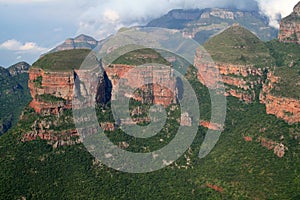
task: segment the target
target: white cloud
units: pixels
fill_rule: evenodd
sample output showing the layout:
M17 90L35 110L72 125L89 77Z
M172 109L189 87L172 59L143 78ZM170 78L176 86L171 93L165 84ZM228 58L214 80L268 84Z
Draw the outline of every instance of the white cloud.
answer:
M280 17L280 16L285 17L291 13L293 8L298 2L300 0L290 0L286 1L280 0L257 0L258 3L260 8L261 12L268 16L270 20L270 25L274 27L279 28L279 24L278 21Z
M0 45L0 49L13 51L24 52L33 52L31 53L42 52L40 53L47 51L47 49L42 47L39 47L36 43L32 42L21 43L21 42L14 39L13 39L5 41L1 44Z
M34 3L38 3L51 2L58 1L56 0L0 0L0 3L7 4L23 4Z
M104 11L103 15L105 20L112 22L117 22L120 18L119 13L114 10L109 9L105 11Z

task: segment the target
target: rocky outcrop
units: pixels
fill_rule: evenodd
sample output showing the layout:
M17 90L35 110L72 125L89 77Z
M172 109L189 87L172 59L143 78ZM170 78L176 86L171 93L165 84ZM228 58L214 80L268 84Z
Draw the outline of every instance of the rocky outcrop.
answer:
M277 157L282 158L285 154L285 153L288 149L284 144L276 142L272 140L266 138L260 137L258 137L256 141L257 142L261 143L261 145L269 150L273 150L274 153Z
M158 67L149 66L141 68L138 68L135 66L119 64L113 64L105 68L107 74L112 83L112 100L116 99L116 93L122 93L126 96L145 103L155 104L162 105L166 107L171 104L176 102L177 94L177 88L176 79L174 75L174 71L171 67L167 66L156 68ZM125 88L128 87L135 90L134 94L130 94L130 92Z
M46 72L39 68L31 68L29 72L29 79L28 86L30 90L31 95L33 99L30 105L37 113L50 114L57 114L61 111L65 109L70 109L72 106L71 102L73 94L74 84L74 76L72 72ZM48 101L41 98L39 98L43 95L49 95L53 96L53 100Z
M19 74L28 73L28 71L30 67L30 65L28 63L24 62L21 62L17 63L9 67L8 70L10 74L10 75L15 76Z
M100 122L100 126L104 131L108 131L111 132L115 131L116 128L114 123L110 122L102 122L101 124Z
M84 97L90 94L86 91L95 91L95 97L99 103L104 103L109 101L110 96L107 91L110 87L109 82L103 71L99 71L98 73L93 73L89 70L74 70L63 72L52 72L48 71L46 72L40 68L31 68L29 72L29 79L28 86L30 90L31 95L33 99L31 103L30 102L30 107L34 108L37 113L44 114L54 114L56 115L63 110L72 108L72 101L74 94L77 97Z
M217 192L223 193L223 190L225 190L221 187L210 183L206 183L206 185L207 187L212 189Z
M296 43L300 44L300 1L294 8L293 12L288 16L281 21L280 26L279 36L278 37L280 42L287 42Z
M224 129L223 125L215 123L209 122L210 121L201 120L199 124L201 126L208 129L218 131L223 131Z
M299 99L295 99L277 96L276 97L273 93L272 95L272 90L277 82L281 79L278 77L274 76L274 74L270 72L268 75L267 81L263 86L263 88L260 97L260 102L265 104L266 106L266 112L284 120L290 124L295 123L299 123L300 121L300 101Z

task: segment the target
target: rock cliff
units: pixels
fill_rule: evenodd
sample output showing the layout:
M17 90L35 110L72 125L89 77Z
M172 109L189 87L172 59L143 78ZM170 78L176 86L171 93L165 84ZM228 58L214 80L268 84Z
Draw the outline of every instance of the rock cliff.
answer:
M300 1L294 8L293 12L288 16L281 21L280 26L279 36L278 37L280 42L289 42L296 43L300 44Z
M291 124L300 122L300 100L298 99L290 98L276 95L272 93L272 91L277 83L280 81L281 77L278 77L273 74L272 72L268 73L268 80L263 86L263 88L260 97L260 102L265 104L266 106L266 112L269 114L275 115L277 117L282 119Z
M74 98L84 100L82 104L91 106L95 99L97 103L104 104L110 100L110 83L100 63L95 59L90 60L91 68L81 69L80 67L83 60L79 63L78 54L83 54L82 58L85 58L87 52L80 50L72 50L67 52L68 58L63 59L63 62L56 58L67 53L65 52L58 52L46 55L38 60L29 71L29 77L28 86L33 99L29 106L35 110L35 112L39 114L39 118L34 123L31 127L31 131L24 134L22 141L30 141L39 138L47 141L55 147L62 145L71 145L79 142L79 136L75 128L71 110L72 106L81 106L77 103L72 105ZM77 63L72 63L74 58ZM111 130L111 126L104 129L108 129ZM49 63L53 64L50 66L46 65ZM69 68L65 66L74 66Z
M113 86L112 94L112 98L114 101L117 92L124 92L126 96L130 97L134 99L145 103L162 105L166 107L173 103L176 103L177 94L177 90L176 79L174 75L174 70L170 67L166 66L158 68L151 66L144 67L140 69L135 66L129 65L118 64L114 64L106 67L106 72L109 78L112 82L112 88ZM126 90L122 91L118 85L120 80L125 84L121 86L123 89L124 85L136 89L133 94L127 94Z
M109 91L110 86L105 73L102 68L101 64L95 59L93 64L95 68L100 70L93 71L86 69L79 69L83 59L87 56L86 51L78 50L67 51L69 59L63 57L61 62L55 59L61 54L65 54L67 52L59 52L46 55L48 56L43 57L33 65L29 72L29 77L28 86L33 99L30 105L37 112L41 114L59 114L61 111L72 108L72 100L74 95L79 97L89 95L86 91L95 91L95 97L99 103L106 103L110 97ZM76 60L77 67L72 61L78 56L78 52L83 54L82 60ZM45 61L52 63L56 63L51 66L45 66L43 65ZM61 68L56 68L53 66L61 66ZM70 68L64 66L74 66Z
M213 8L208 8L200 10L182 10L178 9L170 11L169 13L157 19L153 20L146 25L149 27L160 27L174 29L180 29L185 37L192 38L201 44L205 43L208 39L214 35L236 23L238 23L242 25L256 34L261 40L267 41L277 37L278 31L273 27L269 26L267 17L266 17L255 11L249 11L233 9Z
M116 60L112 64L105 66L105 70L112 83L112 99L114 100L117 92L125 93L125 96L129 97L144 103L162 105L166 107L173 103L177 102L176 98L177 98L178 89L177 81L173 67L161 54L152 49L140 49L127 53ZM134 90L134 92L127 90L126 87ZM149 64L147 63L158 63L156 64Z
M234 25L218 35L210 39L204 46L207 52L199 49L196 54L195 61L194 60L195 65L198 70L198 78L202 84L206 85L208 88L212 89L221 88L224 84L225 90L225 96L233 96L238 98L247 102L252 102L258 98L259 89L264 81L265 75L272 63L272 59L266 46L254 35L249 31L238 25ZM214 61L206 61L211 56Z

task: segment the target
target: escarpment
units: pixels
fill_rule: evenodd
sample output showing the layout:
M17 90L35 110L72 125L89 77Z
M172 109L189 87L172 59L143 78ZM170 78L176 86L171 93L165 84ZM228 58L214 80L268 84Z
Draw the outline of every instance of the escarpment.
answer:
M93 106L94 103L105 104L110 100L110 91L111 86L106 74L103 69L101 63L94 57L90 55L90 50L68 50L47 54L38 60L29 71L29 78L28 85L33 100L31 102L29 106L34 109L35 112L39 114L39 118L34 123L31 127L31 131L23 135L23 141L27 141L34 140L38 138L48 141L55 146L73 144L79 142L79 136L74 125L72 113L72 107L81 106L78 104L71 105L74 98L81 99L85 99L84 105ZM89 60L90 68L80 67L87 57Z
M288 16L281 20L279 34L278 38L280 42L295 43L300 44L300 1L294 8L292 13Z
M44 115L51 114L57 115L64 110L72 108L72 100L74 96L76 97L80 96L84 97L90 95L88 92L94 92L96 100L100 103L107 103L110 99L109 88L109 82L105 73L102 68L101 64L95 58L94 67L101 70L94 71L86 69L79 69L81 64L86 56L88 55L89 51L85 50L70 50L68 51L63 51L47 55L37 61L29 71L29 80L28 85L33 99L30 105L36 112ZM63 62L56 60L56 57L60 57L67 53L70 59L66 58ZM78 59L78 54L82 57ZM43 63L47 61L49 63ZM71 66L68 68L65 66Z
M175 71L170 63L156 51L151 49L141 49L133 51L122 56L109 65L105 66L105 70L112 83L112 100L116 100L116 93L121 93L128 97L144 103L161 105L165 107L177 102L178 92L178 84L179 84L175 75Z
M225 96L233 96L247 102L252 102L258 98L259 94L259 89L264 81L264 77L266 73L271 66L272 60L267 48L254 34L238 25L234 25L218 35L210 39L204 46L206 50L199 50L196 54L195 61L195 65L198 70L198 80L212 90L225 86Z
M109 78L112 82L113 89L112 92L112 100L115 100L116 96L116 93L124 93L125 96L130 97L138 101L145 103L155 104L162 105L166 107L173 103L176 103L177 91L176 78L174 74L174 70L169 66L163 66L159 67L155 66L149 66L141 68L132 65L114 64L107 67L106 71ZM130 87L132 89L127 89L124 86Z
M45 120L37 120L32 127L32 131L24 135L23 141L29 141L39 138L50 141L54 144L74 144L66 141L78 136L70 113L72 109L82 105L87 106L94 106L92 103L105 104L112 100L116 100L117 94L121 94L128 98L147 104L157 104L166 107L177 102L178 92L178 81L176 78L174 70L171 65L156 52L152 50L141 50L137 52L133 52L129 55L131 59L129 64L118 64L119 61L127 63L124 59L127 55L108 66L103 67L101 62L95 58L89 57L90 51L86 50L68 50L48 54L38 60L29 71L29 81L28 83L31 95L33 99L29 106ZM100 126L107 131L112 131L116 128L112 120L100 122ZM139 59L144 61L148 59L159 65L152 64L140 67ZM56 131L54 127L67 124L67 128L63 128ZM85 62L90 66L81 66L86 58L92 59ZM54 115L54 122L46 121Z
M276 94L276 92L274 95L274 89L276 88L276 84L278 84L283 77L280 77L276 76L272 73L268 73L268 80L265 85L264 83L260 97L260 102L265 104L266 106L266 110L267 114L271 114L286 121L287 123L291 124L300 122L300 99L294 98L289 97Z

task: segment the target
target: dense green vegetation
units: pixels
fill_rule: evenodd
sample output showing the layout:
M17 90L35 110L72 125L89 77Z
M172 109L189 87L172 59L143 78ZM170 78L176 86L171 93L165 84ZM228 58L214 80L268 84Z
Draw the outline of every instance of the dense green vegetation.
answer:
M40 68L46 71L70 71L74 69L79 69L81 65L86 58L90 54L91 50L83 49L77 49L75 50L68 50L56 52L44 55L44 56L34 63L32 67ZM95 63L97 62L95 59Z
M21 137L24 132L28 131L35 120L53 120L50 116L43 118L30 109L25 109L23 119L11 130L0 138L0 168L5 170L0 171L0 199L19 199L23 197L30 199L281 199L298 199L300 194L300 168L299 125L289 125L273 116L265 114L265 107L260 104L246 104L234 98L228 98L227 116L225 129L217 145L208 156L200 160L197 155L206 132L205 128L199 127L197 136L190 149L178 160L170 166L155 172L143 174L130 174L116 171L105 166L91 156L82 144L54 149L44 141L20 142ZM177 130L179 124L176 120L181 110L175 109L171 114L163 130L155 136L148 139L136 139L125 134L119 129L112 133L107 132L107 136L116 144L126 141L130 146L127 150L135 152L145 152L158 149L167 144L173 137ZM194 68L190 68L187 75L198 96L202 114L206 115L210 109L210 100L207 89L195 79L196 72ZM279 158L272 152L256 141L260 136L282 143L288 147L286 154L283 158ZM111 116L110 105L96 107L99 121L113 120ZM69 120L71 115L69 111L60 117L62 124L73 124ZM223 192L219 192L207 187L208 183L222 188ZM253 142L246 142L242 136L253 136ZM131 101L131 109L137 106L143 106L137 102ZM72 127L62 127L65 130ZM209 119L209 115L203 117Z
M36 121L42 121L47 124L51 124L49 128L59 133L64 130L75 129L71 110L64 111L58 116L41 116L29 108L25 108L22 119L6 134L0 137L0 199L135 199L300 199L300 124L289 125L276 117L265 113L265 106L256 102L252 104L247 104L233 97L228 97L227 114L224 130L217 144L211 153L203 159L198 158L200 147L206 134L206 128L199 127L197 135L189 150L170 166L155 172L142 174L132 174L116 171L107 167L90 155L82 144L77 145L54 148L46 142L41 140L26 142L21 142L22 136L32 130L32 124ZM269 42L266 46L251 33L238 26L235 26L222 33L220 37L212 38L207 44L216 61L239 64L252 64L259 66L270 65L273 61L270 54L274 57L278 67L274 73L290 82L299 78L299 48L292 44L280 44L276 41ZM132 137L124 133L119 127L113 132L105 133L115 145L125 142L130 146L125 150L142 153L157 150L168 144L174 137L179 127L180 109L178 105L172 105L167 108L168 118L166 124L158 134L150 138L142 139ZM65 51L46 55L33 65L51 71L67 71L80 66L84 55L88 54L89 50ZM186 76L193 88L199 101L201 119L209 120L211 113L211 103L208 89L197 80L197 70L193 67L189 67ZM142 65L150 62L165 64L170 64L158 53L149 49L145 49L138 51L133 51L117 59L115 63ZM288 148L283 158L277 157L272 150L262 146L260 138L265 138L284 145ZM115 122L109 103L105 105L96 105L96 111L99 122ZM129 107L131 112L139 106L143 113L131 115L133 118L148 117L148 111L151 105L131 100ZM282 95L287 95L283 90L299 92L292 83L279 82L277 92ZM63 100L49 95L41 95L42 101L55 102ZM218 186L219 192L209 187L209 185ZM252 141L245 141L244 136L252 137ZM39 84L40 80L35 83Z
M37 99L40 101L51 103L60 102L65 102L66 100L60 97L58 97L48 94L44 94L36 96L36 100Z
M42 76L38 76L33 82L34 82L34 86L37 88L42 88Z
M115 60L114 60L112 64L121 64L134 65L136 66L145 64L149 63L155 63L167 65L170 65L170 63L163 58L159 53L152 49L147 48L145 49L140 49L132 51L129 52L121 56Z
M270 55L269 51L265 44L261 41L252 33L246 29L238 25L234 25L216 36L208 40L204 45L205 48L216 62L236 64L247 65L254 65L258 67L264 67L272 65L273 59Z
M300 99L300 89L299 85L300 81L300 47L298 44L288 43L281 43L277 40L274 40L267 43L267 45L270 49L271 55L275 58L276 62L276 66L277 66L275 70L274 75L280 77L279 83L277 83L272 91L273 94L277 96L288 97L298 99Z
M0 135L8 130L11 126L15 125L18 120L22 110L29 103L31 99L30 94L28 87L28 73L20 73L10 74L9 70L12 70L12 72L15 72L15 65L7 69L0 67Z

